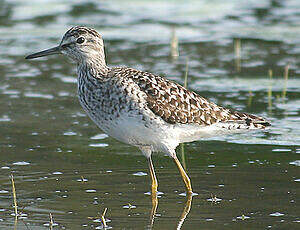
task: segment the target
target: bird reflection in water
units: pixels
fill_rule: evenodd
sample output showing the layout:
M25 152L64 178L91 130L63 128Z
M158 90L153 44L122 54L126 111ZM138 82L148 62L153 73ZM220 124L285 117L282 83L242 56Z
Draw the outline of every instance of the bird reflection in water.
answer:
M197 195L194 193L193 194L187 193L186 200L185 204L179 219L176 228L178 230L180 230L185 220L189 213L191 208L193 195ZM155 218L158 206L158 197L157 193L155 194L152 193L151 196L152 202L152 206L151 210L150 217L149 229L153 229L154 223Z

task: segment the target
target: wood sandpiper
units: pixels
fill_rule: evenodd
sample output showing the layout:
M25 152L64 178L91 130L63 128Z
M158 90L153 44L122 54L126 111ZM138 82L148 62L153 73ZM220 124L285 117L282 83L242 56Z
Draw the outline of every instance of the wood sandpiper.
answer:
M176 163L186 188L187 194L192 194L192 188L190 180L178 159L175 150L179 143L195 141L207 137L256 129L264 129L271 124L261 117L224 108L217 105L176 83L151 73L125 67L108 67L105 60L104 45L102 37L95 29L77 26L68 30L57 47L49 49L29 55L25 59L31 59L54 54L64 54L77 63L78 85L78 92L80 104L92 120L107 134L122 142L138 147L147 158L152 184L151 190L153 195L157 193L158 184L151 158L152 152L162 152L168 154Z

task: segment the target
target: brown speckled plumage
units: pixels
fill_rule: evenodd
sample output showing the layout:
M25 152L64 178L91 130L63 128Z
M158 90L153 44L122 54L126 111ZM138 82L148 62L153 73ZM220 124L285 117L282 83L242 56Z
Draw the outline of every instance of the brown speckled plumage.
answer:
M113 71L120 76L130 79L140 87L138 88L147 95L146 99L148 108L156 115L162 118L166 122L170 124L177 124L175 123L187 124L210 125L221 122L238 122L239 124L243 124L250 127L252 125L262 129L270 124L261 117L255 116L250 114L238 112L223 108L213 103L206 100L206 99L176 83L151 73L139 71L135 69L123 67L125 68L113 68Z

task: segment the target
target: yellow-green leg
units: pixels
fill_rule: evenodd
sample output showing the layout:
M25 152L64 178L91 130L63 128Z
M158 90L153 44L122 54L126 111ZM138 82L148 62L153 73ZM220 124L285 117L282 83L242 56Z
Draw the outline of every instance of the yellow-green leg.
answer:
M153 165L151 157L151 154L148 158L148 163L151 179L151 190L152 196L157 195L158 181L157 181Z
M174 155L173 158L177 166L180 173L185 184L186 190L188 194L192 194L192 189L191 182L188 176L182 166L176 155Z
M155 172L152 161L151 154L152 153L150 153L147 158L148 159L148 163L151 180L151 191L152 203L152 207L150 217L150 228L152 229L154 222L154 220L158 204L157 191L158 186L158 182L156 177Z

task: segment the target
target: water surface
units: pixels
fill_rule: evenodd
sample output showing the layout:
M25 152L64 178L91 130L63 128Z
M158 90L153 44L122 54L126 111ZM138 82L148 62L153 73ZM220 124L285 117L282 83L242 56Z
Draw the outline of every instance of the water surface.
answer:
M94 27L104 36L108 63L112 66L129 66L158 74L183 84L186 65L188 61L188 88L221 105L266 117L271 121L273 127L267 131L213 138L184 145L185 162L194 190L198 195L193 197L190 211L181 228L183 229L299 229L299 212L300 120L300 63L299 59L300 25L300 3L296 0L274 1L195 1L120 1L17 1L0 1L0 72L0 224L1 229L12 229L14 225L10 173L14 174L19 209L22 213L17 224L17 229L49 229L49 213L52 213L55 224L54 229L101 229L100 215L106 207L107 225L115 229L149 229L152 206L146 160L137 149L119 142L107 136L91 122L79 105L77 98L75 65L62 56L52 56L31 61L23 60L27 54L57 45L65 31L73 25L85 25ZM162 154L153 156L161 193L152 229L175 229L186 206L183 183L172 160ZM173 29L179 40L179 57L175 59L170 57L170 42ZM284 68L289 65L289 81L284 81ZM235 49L240 42L240 59ZM281 97L286 87L286 98ZM181 146L176 150L181 157ZM272 80L268 75L272 69Z

